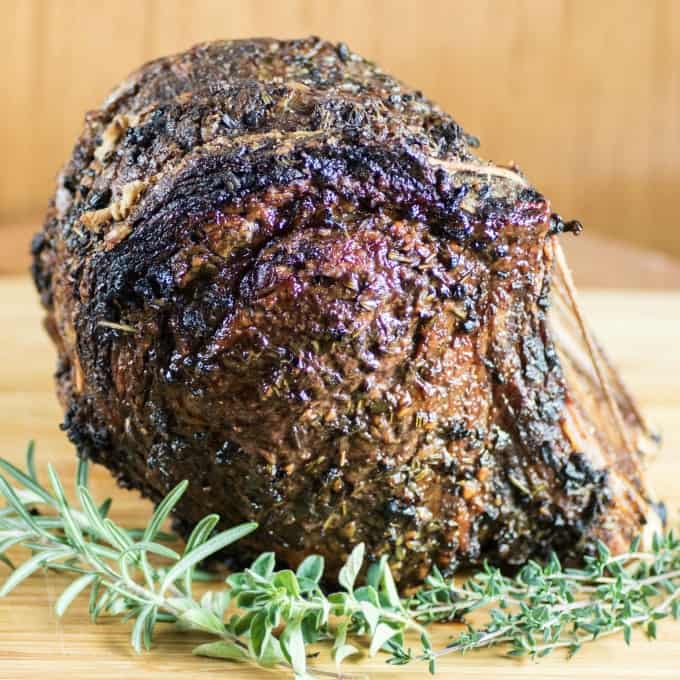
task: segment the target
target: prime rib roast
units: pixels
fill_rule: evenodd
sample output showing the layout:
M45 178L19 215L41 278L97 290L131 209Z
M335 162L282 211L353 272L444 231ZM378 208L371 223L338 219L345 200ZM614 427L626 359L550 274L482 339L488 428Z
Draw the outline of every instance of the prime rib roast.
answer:
M364 542L371 560L387 554L402 587L420 581L434 564L444 571L485 560L512 566L551 551L577 559L600 539L616 552L657 520L642 467L655 442L642 416L583 321L558 240L560 232L580 230L578 222L564 222L517 168L486 163L472 152L479 143L436 105L342 45L313 38L288 41L265 39L210 43L147 64L116 89L98 110L89 113L70 160L61 173L43 230L33 241L33 272L59 356L56 376L66 429L79 454L108 467L122 486L136 488L156 502L182 479L191 480L175 521L183 533L208 512L219 513L222 527L256 519L260 529L237 545L231 558L243 562L264 549L293 565L312 552L324 555L332 578L354 544Z

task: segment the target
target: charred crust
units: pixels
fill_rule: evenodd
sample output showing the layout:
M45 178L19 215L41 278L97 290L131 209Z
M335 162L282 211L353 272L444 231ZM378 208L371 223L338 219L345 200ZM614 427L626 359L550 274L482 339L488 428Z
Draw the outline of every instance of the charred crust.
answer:
M136 488L156 502L182 477L192 481L175 523L184 534L207 512L218 512L226 524L255 519L261 528L237 547L240 564L266 547L293 565L310 551L324 553L332 575L353 544L366 542L372 560L389 553L403 585L421 580L434 563L444 571L485 559L512 565L554 548L564 554L587 541L611 501L607 475L572 450L561 426L568 391L548 327L551 256L545 245L548 234L578 229L552 213L546 199L511 169L498 174L471 153L479 143L433 103L341 45L312 38L296 41L256 40L206 44L144 66L91 115L64 171L43 230L32 243L33 273L60 354L57 384L66 415L62 426L81 455L107 465L122 486Z

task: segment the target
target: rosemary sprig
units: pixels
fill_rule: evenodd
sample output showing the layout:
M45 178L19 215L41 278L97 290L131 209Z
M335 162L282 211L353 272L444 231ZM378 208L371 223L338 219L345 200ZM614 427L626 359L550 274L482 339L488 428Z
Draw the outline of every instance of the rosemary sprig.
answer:
M554 555L544 565L530 561L513 579L488 565L463 582L444 577L435 567L421 588L407 598L399 595L386 558L368 566L363 579L364 545L356 545L339 575L341 590L327 594L320 586L324 571L323 557L310 555L296 570L277 570L273 553L263 553L245 570L228 576L225 588L194 598L193 583L204 577L197 565L257 528L253 522L215 533L218 515L209 515L196 525L181 554L166 545L170 537L160 530L187 488L186 481L176 486L158 506L144 530L123 529L107 517L110 501L97 506L88 488L87 462L79 461L76 477L77 508L69 503L57 473L48 466L49 488L38 482L33 447L29 446L25 471L0 458L0 492L7 504L0 511L0 559L13 569L0 590L3 597L39 568L69 573L75 577L55 603L56 614L63 615L77 596L88 590L91 620L107 615L134 621L130 641L137 652L150 647L156 624L173 623L181 629L199 630L214 638L193 650L198 655L279 667L302 679L330 674L308 666L308 645L325 641L331 644L339 676L342 660L365 650L371 655L386 651L388 664L426 663L433 674L440 656L504 644L509 655L540 657L562 647L573 655L584 643L619 632L630 645L633 627L642 627L649 638L655 638L657 621L670 615L680 618L680 541L671 533L655 536L650 551L641 549L637 539L626 554L614 556L600 543L596 556L586 557L582 569L564 569ZM430 623L483 617L481 625L470 625L445 648L434 651L427 627ZM6 552L21 546L31 555L15 568ZM407 645L407 635L415 633L421 641L417 652Z

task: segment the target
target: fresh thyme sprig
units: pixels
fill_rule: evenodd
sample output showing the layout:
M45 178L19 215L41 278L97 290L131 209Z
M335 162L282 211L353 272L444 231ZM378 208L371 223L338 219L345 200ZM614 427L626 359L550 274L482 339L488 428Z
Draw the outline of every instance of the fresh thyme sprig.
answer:
M0 458L0 492L8 504L0 510L0 559L13 569L0 590L2 597L37 570L48 569L72 574L74 579L54 604L61 617L79 594L89 590L89 611L93 621L104 614L134 621L130 641L137 652L149 647L157 623L173 623L181 629L200 630L214 638L193 650L198 655L279 667L293 673L297 679L330 674L308 666L309 644L330 642L339 674L342 661L364 649L371 655L386 651L388 663L426 662L434 674L438 657L503 644L509 655L541 657L560 647L573 654L586 642L621 632L629 645L634 627L643 627L650 639L656 637L656 622L670 615L680 618L680 542L672 533L654 538L650 551L642 550L637 539L626 554L614 556L600 543L596 557L586 557L583 569L564 569L554 555L543 565L531 561L512 579L488 565L462 583L444 577L435 567L421 588L407 598L399 595L386 558L367 567L365 578L358 580L364 564L364 545L356 545L339 574L340 591L326 594L320 585L325 568L322 556L310 556L295 570L277 570L273 553L262 553L247 570L229 575L224 589L194 598L193 584L204 577L200 563L257 528L253 522L215 533L218 515L209 515L196 525L181 553L169 548L161 527L187 489L186 481L174 488L158 506L144 530L123 529L107 517L110 501L97 506L88 488L87 462L79 461L76 477L77 508L70 504L54 468L48 467L49 489L37 480L33 446L29 446L25 471ZM434 651L427 628L428 624L485 616L479 626L470 625L445 648ZM28 549L32 555L15 568L6 553L12 547ZM407 636L414 633L421 639L417 652L407 645Z

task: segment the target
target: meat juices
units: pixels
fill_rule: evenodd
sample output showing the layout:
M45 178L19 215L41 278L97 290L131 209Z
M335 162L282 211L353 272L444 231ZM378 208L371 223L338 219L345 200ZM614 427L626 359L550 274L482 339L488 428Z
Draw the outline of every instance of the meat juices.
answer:
M60 178L43 230L34 241L34 275L58 352L57 389L66 413L64 427L80 454L108 467L121 485L138 489L157 503L182 478L191 482L175 518L184 534L206 513L220 513L222 527L256 519L261 528L235 546L231 556L241 563L268 549L293 566L309 553L323 554L332 578L352 547L363 540L371 560L387 553L401 586L419 582L435 564L444 571L485 559L512 566L553 549L566 558L591 550L596 537L619 551L644 527L652 506L640 465L650 440L643 419L607 361L582 326L556 234L578 226L563 222L517 169L486 164L470 151L478 143L434 104L341 45L312 38L292 41L260 40L209 43L145 65L86 118L85 128Z

